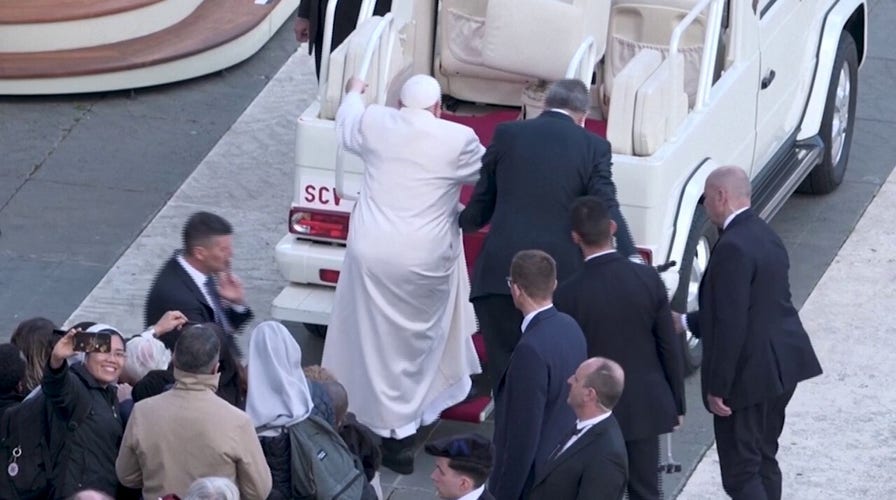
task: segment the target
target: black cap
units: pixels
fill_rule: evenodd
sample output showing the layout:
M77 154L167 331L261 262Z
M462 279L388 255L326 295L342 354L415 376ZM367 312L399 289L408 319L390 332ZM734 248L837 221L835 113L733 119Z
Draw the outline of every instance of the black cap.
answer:
M437 440L425 445L426 453L438 457L444 457L456 462L469 464L491 470L493 463L494 449L491 441L478 434L473 433L454 436Z

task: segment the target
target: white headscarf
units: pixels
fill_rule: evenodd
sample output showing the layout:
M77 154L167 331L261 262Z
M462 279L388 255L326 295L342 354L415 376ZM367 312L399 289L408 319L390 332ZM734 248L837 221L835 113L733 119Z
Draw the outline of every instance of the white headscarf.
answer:
M434 78L425 74L417 74L408 79L402 87L400 94L400 99L403 106L414 109L427 109L441 99L441 90L438 81Z
M260 324L252 333L249 346L248 387L246 410L259 435L277 435L280 429L260 429L270 427L276 428L288 426L305 419L310 415L313 405L308 384L303 372L301 361L301 349L287 329L280 322L268 321Z

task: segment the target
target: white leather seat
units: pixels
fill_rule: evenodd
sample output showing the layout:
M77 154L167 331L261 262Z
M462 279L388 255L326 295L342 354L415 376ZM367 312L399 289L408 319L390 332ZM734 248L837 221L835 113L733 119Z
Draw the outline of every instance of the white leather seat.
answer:
M605 0L443 0L440 22L440 59L438 71L444 81L443 88L454 97L479 102L510 105L519 105L523 87L538 80L553 81L564 78L570 61L587 35L595 38L596 59L602 56L605 45L610 4ZM586 62L592 67L597 59Z
M603 82L601 88L603 106L612 101L615 77L637 53L645 49L660 51L664 58L668 55L669 43L673 29L689 12L697 4L696 0L612 0L609 25L609 34L603 70ZM684 86L689 98L689 106L693 106L699 76L705 31L705 11L685 31L681 39L680 52L683 56Z
M637 90L632 128L633 152L636 156L651 156L673 135L688 114L688 97L684 88L684 56L680 53L673 56L668 56L656 70ZM618 92L611 103L617 99Z
M637 53L615 77L615 88L613 98L610 102L607 124L607 138L611 145L613 153L632 155L635 151L633 132L635 128L635 113L639 89L644 85L662 63L662 55L656 50L646 49Z

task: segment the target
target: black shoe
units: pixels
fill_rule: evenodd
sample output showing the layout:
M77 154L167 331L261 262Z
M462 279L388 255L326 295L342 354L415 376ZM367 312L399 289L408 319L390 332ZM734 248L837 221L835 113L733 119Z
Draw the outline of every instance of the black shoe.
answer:
M414 455L415 435L412 435L400 440L388 438L382 438L382 464L388 468L399 474L405 475L409 475L413 474L414 468Z

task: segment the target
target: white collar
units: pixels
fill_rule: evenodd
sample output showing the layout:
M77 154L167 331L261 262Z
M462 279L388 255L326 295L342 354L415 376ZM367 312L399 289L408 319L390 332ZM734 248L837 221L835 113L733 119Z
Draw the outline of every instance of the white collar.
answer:
M551 108L546 111L550 111L564 114L565 115L572 117L570 113L567 111L563 109L555 108Z
M583 421L577 420L576 425L577 429L581 430L595 425L604 420L608 418L612 415L612 410L593 418L589 419Z
M727 227L735 217L749 208L751 207L747 206L740 209L734 212L727 217L722 227L723 230L727 229Z
M208 304L212 306L213 302L206 286L206 281L208 276L195 268L185 259L181 253L178 253L176 257L178 262L188 274L202 293Z
M460 497L456 500L478 500L480 496L481 496L485 489L485 483L479 487Z
M586 257L585 259L586 263L587 261L600 256L612 253L616 251L615 249L610 249L608 250L607 250L592 254Z
M552 303L546 306L531 312L525 316L521 325L521 332L525 332L527 327L532 320L537 314L541 312L549 309L553 307Z

